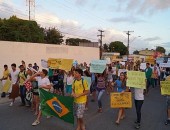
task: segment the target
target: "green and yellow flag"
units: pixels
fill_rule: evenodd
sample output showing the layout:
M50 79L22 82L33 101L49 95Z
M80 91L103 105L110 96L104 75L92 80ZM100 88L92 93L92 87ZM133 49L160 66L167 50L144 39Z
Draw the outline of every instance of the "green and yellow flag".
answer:
M40 90L40 98L41 102L40 104L41 110L43 114L43 115L54 116L59 118L69 123L74 124L73 106L74 99L71 97L60 96L55 94L53 94L42 89L38 89Z

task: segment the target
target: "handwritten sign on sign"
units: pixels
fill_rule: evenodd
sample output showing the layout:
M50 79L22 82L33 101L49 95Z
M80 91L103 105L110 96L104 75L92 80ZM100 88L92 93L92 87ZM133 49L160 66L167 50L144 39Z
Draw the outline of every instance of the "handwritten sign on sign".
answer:
M160 82L161 90L161 94L164 95L170 95L170 81L162 81Z
M91 63L90 68L90 72L93 73L103 73L106 68L107 61L105 60L93 60Z
M49 68L54 69L61 69L66 71L70 71L72 66L73 60L71 59L59 59L49 58L48 60L48 64Z
M146 87L146 82L145 78L146 80L145 73L144 72L136 71L128 71L127 74L127 85L128 87L141 88L145 89Z
M123 93L122 94L120 93L111 93L111 108L122 108L120 107L127 108L132 108L132 96L131 92L127 92Z

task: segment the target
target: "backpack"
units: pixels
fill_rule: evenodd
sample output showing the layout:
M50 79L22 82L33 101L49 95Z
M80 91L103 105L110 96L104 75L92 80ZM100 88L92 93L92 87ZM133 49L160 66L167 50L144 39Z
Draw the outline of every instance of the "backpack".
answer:
M27 75L25 70L24 73L25 78L27 78ZM21 72L20 71L18 75L20 75Z
M4 92L2 92L1 95L2 98L6 97L6 93Z
M82 84L84 90L83 91L85 90L84 84L84 80L85 79L81 78ZM73 83L75 84L75 80L76 81L75 79ZM75 85L74 88L75 90Z

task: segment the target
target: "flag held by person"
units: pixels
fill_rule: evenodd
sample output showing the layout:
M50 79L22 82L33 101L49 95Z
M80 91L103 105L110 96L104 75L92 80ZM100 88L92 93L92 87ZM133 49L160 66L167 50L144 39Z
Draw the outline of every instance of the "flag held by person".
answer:
M40 104L43 115L54 116L59 118L69 123L74 124L73 106L73 101L75 100L71 97L67 97L61 96L54 94L53 94L42 89L38 89L40 90L40 96L41 102Z

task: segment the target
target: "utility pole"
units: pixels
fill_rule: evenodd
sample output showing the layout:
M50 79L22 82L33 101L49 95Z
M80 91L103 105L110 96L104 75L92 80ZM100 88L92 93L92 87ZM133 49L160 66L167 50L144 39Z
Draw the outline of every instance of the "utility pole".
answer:
M131 34L130 33L135 31L125 31L128 36L128 40L127 49L127 62L129 58L129 48L130 38L129 38Z
M28 8L29 18L29 22L32 18L31 15L35 15L35 0L26 0L26 1Z
M100 37L100 48L99 46L100 50L99 52L100 52L99 56L100 54L100 60L102 57L102 38L104 37L103 32L105 31L101 30L98 30L100 33L101 34L96 36Z

